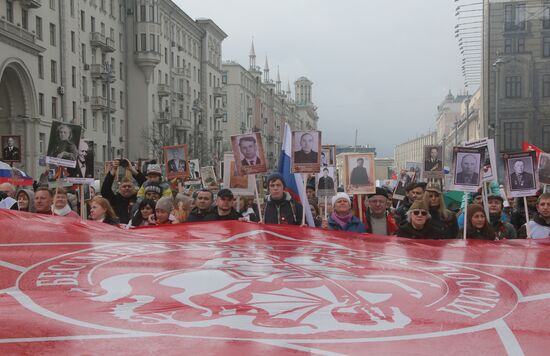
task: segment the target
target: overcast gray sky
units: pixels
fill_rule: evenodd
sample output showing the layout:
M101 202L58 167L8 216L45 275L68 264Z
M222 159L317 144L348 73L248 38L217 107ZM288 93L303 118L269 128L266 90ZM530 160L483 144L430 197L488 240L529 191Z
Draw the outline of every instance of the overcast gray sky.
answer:
M323 132L323 144L354 144L355 128L359 129L358 144L376 146L379 157L392 156L394 145L423 133L435 127L436 108L450 89L455 93L464 90L460 67L461 59L454 34L456 4L451 0L284 0L272 1L250 0L174 0L192 18L211 18L229 35L223 45L223 60L235 60L247 67L251 39L254 38L258 65L263 66L267 54L273 80L278 66L285 89L287 80L293 81L303 75L313 81L313 100L318 107L320 128Z

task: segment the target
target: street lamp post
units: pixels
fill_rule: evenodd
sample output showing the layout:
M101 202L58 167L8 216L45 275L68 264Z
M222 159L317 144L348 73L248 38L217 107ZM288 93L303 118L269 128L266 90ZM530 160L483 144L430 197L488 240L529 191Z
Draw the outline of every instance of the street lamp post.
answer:
M466 142L469 142L469 107L471 100L469 96L465 101L466 109L466 118L465 122L466 126Z
M112 69L110 63L106 62L103 65L103 72L101 73L102 79L106 84L107 88L107 99L106 97L107 103L107 136L108 134L107 141L107 157L108 161L112 161L113 157L112 156L112 149L111 126L111 91L110 86L111 82L114 78L112 73Z
M500 146L498 141L499 131L499 103L500 69L500 65L505 62L500 58L498 58L493 65L495 72L495 112L494 135L494 142L497 152L500 153Z

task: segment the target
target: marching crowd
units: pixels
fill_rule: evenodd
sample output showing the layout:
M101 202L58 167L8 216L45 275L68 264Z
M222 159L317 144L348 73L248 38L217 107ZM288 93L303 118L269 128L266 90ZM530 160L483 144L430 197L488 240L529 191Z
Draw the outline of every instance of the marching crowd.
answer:
M461 238L465 235L467 239L493 240L523 238L546 238L550 236L550 193L542 193L527 199L527 209L523 205L523 199L510 200L505 209L504 198L499 194L487 195L485 207L481 193L473 194L465 210L452 211L447 208L440 185L432 183L410 183L406 188L407 196L399 203L392 199L392 191L382 186L359 202L357 196L351 197L341 191L329 199L329 204L320 204L313 185L307 187L308 202L317 228L359 233L369 233L382 236L394 235L414 239L450 239ZM149 164L145 175L128 164L131 174L115 183L116 169L120 164L120 160L115 162L107 173L99 192L91 192L90 199L85 202L88 219L126 228L205 221L235 220L271 224L302 225L303 207L285 190L286 184L282 175L273 172L267 179L268 193L260 207L251 199L236 199L232 191L226 188L219 190L217 194L207 189L184 193L175 188L171 182L163 180L161 168L158 164ZM74 191L60 187L52 189L42 186L31 189L22 188L17 190L9 183L2 183L0 187L0 208L73 218L80 218L80 204L78 194Z

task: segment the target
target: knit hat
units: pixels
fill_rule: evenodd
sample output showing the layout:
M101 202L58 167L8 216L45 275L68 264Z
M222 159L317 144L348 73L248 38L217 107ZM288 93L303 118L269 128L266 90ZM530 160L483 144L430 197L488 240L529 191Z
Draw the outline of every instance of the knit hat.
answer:
M158 209L163 210L169 213L173 210L173 201L171 197L162 197L157 201L155 209Z
M386 189L378 187L376 187L376 192L372 194L370 194L369 193L368 198L374 197L372 196L380 195L386 198L387 200L388 196L388 193Z
M151 174L155 174L162 175L162 171L160 165L158 164L149 164L147 168L147 175Z
M152 192L162 195L162 191L161 187L157 184L151 183L144 188L144 193Z
M504 203L504 200L502 196L498 194L489 194L487 198L488 200L492 199L496 199L501 201L501 203Z
M337 193L334 197L333 195L331 202L333 207L333 209L335 204L338 200L343 199L347 200L350 205L351 205L351 201L349 197L346 193L340 192L341 193Z
M409 209L409 211L418 210L424 210L429 211L429 210L426 204L421 200L419 201L415 201L411 206Z
M438 193L436 194L441 194L441 189L439 184L435 183L428 183L426 187L426 191L433 192Z
M234 197L233 193L230 189L224 188L219 191L217 195L218 198L222 198L227 197L233 199Z
M268 187L269 185L272 181L279 180L282 182L284 188L286 188L286 183L283 176L281 174L277 173L273 173L268 177L267 182Z

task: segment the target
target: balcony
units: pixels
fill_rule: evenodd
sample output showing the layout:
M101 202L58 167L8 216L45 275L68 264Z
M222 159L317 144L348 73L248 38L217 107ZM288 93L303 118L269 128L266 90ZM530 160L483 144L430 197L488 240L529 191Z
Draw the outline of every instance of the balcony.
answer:
M221 97L225 95L225 94L222 88L220 87L214 87L213 89L213 93L214 97Z
M223 130L215 130L214 133L214 139L215 141L219 141L223 140Z
M104 66L100 64L89 64L91 78L103 80L104 76L106 75L103 70L104 70ZM116 78L116 72L115 70L111 68L111 83L115 82Z
M162 112L156 113L155 118L156 123L159 124L167 124L170 122L171 118L171 114L172 113L164 111L166 112Z
M192 129L191 121L187 119L179 119L174 123L174 127L176 130L185 131L191 131Z
M0 42L16 43L21 49L25 51L34 55L38 55L40 53L45 51L45 48L37 44L35 35L30 32L3 19L0 19Z
M21 0L21 5L26 8L30 8L35 9L40 8L42 4L42 1L40 0Z
M92 96L91 99L91 109L97 111L97 110L106 111L108 108L107 100L105 97L101 96ZM115 112L116 110L116 101L111 99L110 102L110 106L111 112Z
M138 65L143 66L156 66L161 60L161 54L155 51L139 51L135 53L135 59Z
M158 84L157 88L158 94L161 97L165 96L169 96L171 92L170 86L167 84Z
M93 32L91 33L90 42L92 47L96 47L100 48L104 52L114 52L115 50L115 45L114 40L98 32Z
M224 109L220 108L216 108L214 113L214 117L217 118L223 118L225 116L226 112Z
M173 73L178 76L183 76L181 77L185 76L186 69L184 68L179 68L176 67L172 68Z

